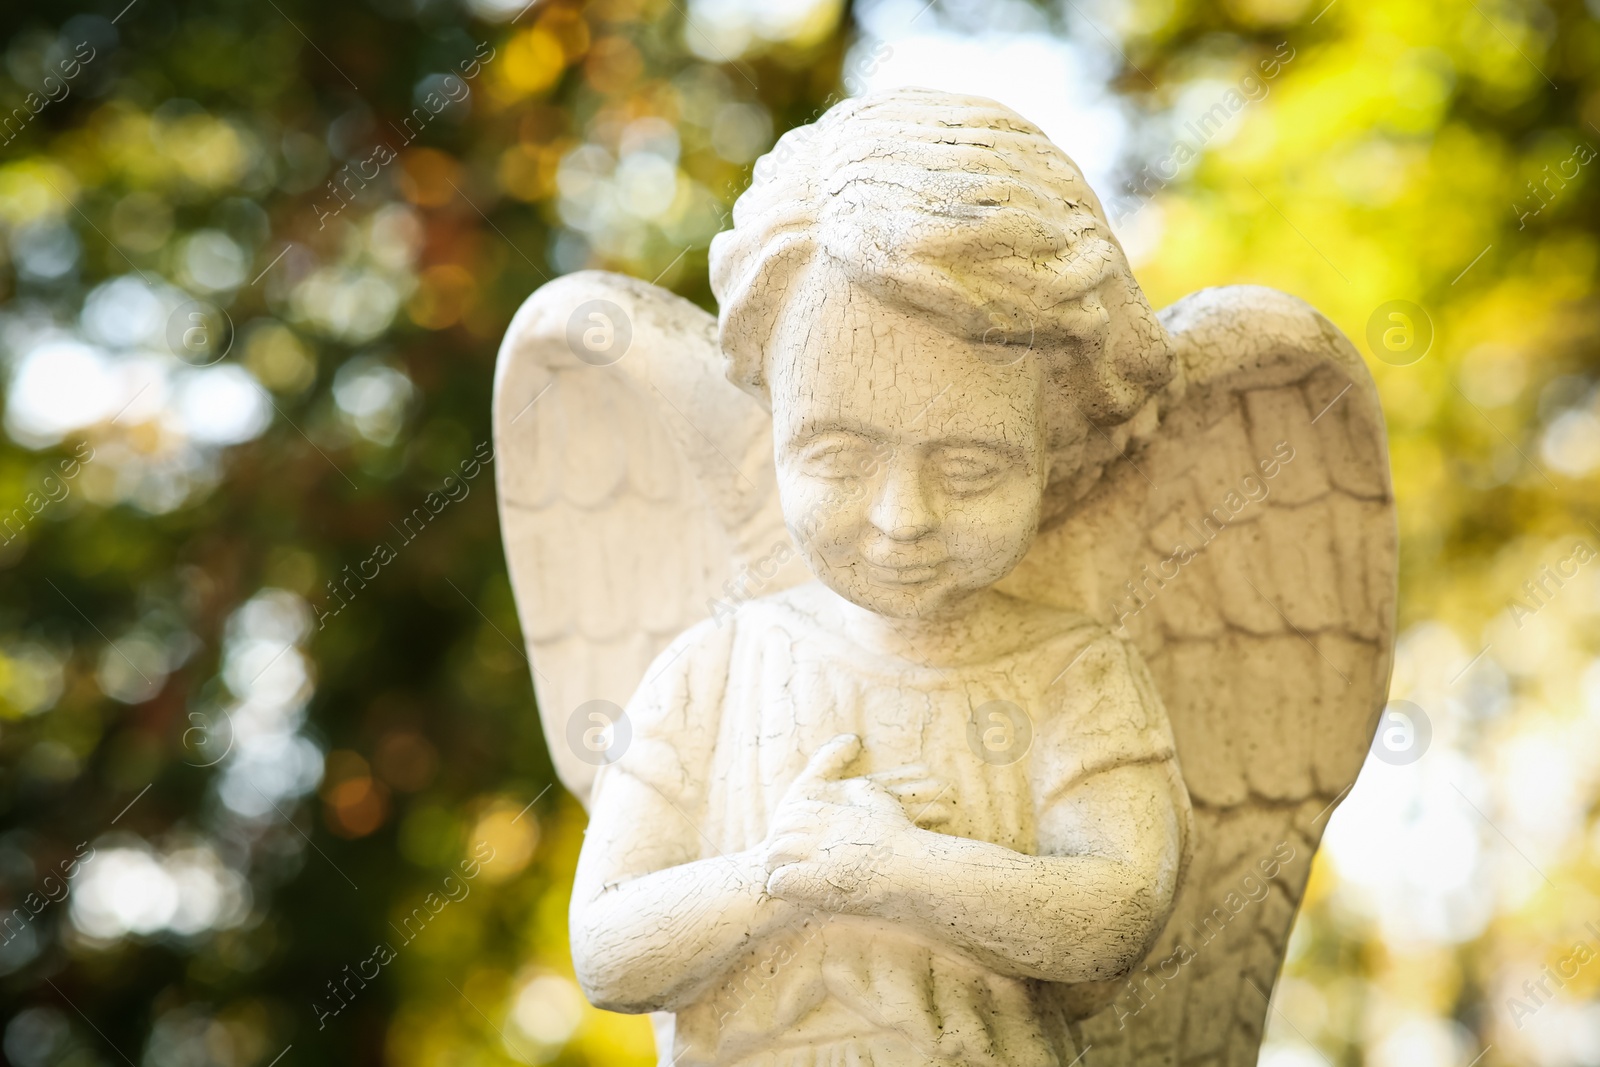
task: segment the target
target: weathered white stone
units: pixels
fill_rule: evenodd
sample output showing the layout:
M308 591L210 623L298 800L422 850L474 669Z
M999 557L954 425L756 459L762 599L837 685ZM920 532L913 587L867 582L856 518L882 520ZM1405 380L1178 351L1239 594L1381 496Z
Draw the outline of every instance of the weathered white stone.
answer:
M583 989L600 1007L658 1014L664 1065L863 1065L1252 1065L1292 919L1329 812L1359 771L1385 697L1393 636L1396 535L1382 419L1373 384L1349 341L1305 303L1264 288L1208 289L1153 314L1082 175L1035 127L993 102L902 89L848 102L780 140L711 250L720 321L653 285L596 271L562 277L530 296L507 333L496 376L496 466L506 547L543 721L558 774L592 811L570 915L574 958Z

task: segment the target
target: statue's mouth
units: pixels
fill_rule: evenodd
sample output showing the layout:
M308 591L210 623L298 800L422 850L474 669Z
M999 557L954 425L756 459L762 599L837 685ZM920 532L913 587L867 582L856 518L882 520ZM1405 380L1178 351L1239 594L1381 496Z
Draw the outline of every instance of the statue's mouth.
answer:
M911 586L925 584L938 576L938 564L921 564L897 566L869 564L869 575L875 585Z

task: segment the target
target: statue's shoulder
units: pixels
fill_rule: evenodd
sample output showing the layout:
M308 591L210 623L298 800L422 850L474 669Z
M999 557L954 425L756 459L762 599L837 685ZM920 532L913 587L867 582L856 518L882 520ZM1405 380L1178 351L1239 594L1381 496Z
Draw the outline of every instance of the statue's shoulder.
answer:
M828 632L827 622L821 618L823 598L817 595L818 582L802 586L742 602L730 610L716 612L682 632L658 654L646 673L642 688L671 689L691 687L703 695L726 684L727 675L739 645L759 640L776 631L792 637L809 631Z
M692 718L693 709L718 705L725 684L737 628L722 620L708 618L688 628L658 653L645 671L629 713L656 718Z
M1001 594L1006 597L1007 606L1016 620L1015 639L1013 655L1031 662L1037 670L1049 670L1053 676L1074 659L1096 652L1118 653L1126 644L1100 622L1087 615L1019 597Z
M774 593L750 600L740 608L737 619L747 634L754 637L776 629L794 635L835 633L839 625L837 604L835 598L820 581L814 579Z

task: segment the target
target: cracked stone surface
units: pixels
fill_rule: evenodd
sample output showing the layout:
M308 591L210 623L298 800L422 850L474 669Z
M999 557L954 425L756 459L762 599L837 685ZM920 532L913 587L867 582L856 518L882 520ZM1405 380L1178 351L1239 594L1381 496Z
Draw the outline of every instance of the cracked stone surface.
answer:
M1024 119L988 100L899 89L850 101L778 141L711 250L718 319L654 285L595 270L558 278L529 297L506 333L494 383L497 474L503 534L545 731L559 775L592 814L574 886L571 931L579 983L599 1007L655 1014L662 1063L724 1067L1158 1065L1240 1067L1256 1063L1270 994L1320 835L1362 765L1387 693L1394 632L1396 531L1384 428L1374 385L1348 339L1306 303L1264 287L1208 288L1156 314L1139 288L1094 195L1071 160Z

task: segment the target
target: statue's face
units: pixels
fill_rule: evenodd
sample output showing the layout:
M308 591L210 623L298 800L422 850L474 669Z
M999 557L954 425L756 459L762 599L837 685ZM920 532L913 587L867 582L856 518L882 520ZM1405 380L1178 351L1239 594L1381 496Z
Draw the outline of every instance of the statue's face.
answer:
M787 525L816 576L835 592L861 607L895 618L933 618L959 611L970 595L997 582L1024 557L1037 530L1046 467L1040 418L1038 361L1032 358L997 360L997 349L942 333L920 317L884 305L842 279L822 285L814 274L809 291L792 301L774 333L768 367L781 504Z

